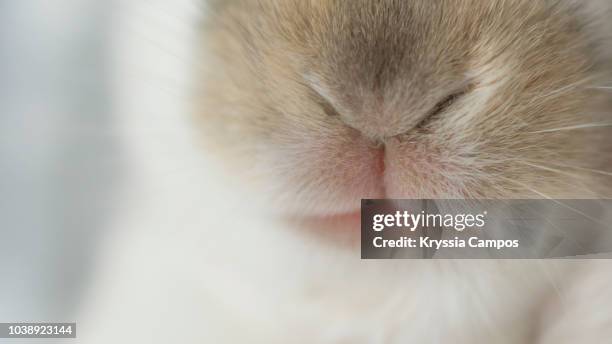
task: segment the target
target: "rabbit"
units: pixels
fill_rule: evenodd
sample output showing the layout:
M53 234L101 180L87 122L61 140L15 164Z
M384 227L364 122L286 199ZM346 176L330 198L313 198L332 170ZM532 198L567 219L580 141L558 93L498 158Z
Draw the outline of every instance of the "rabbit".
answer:
M128 97L119 118L128 122L127 140L134 157L135 176L129 205L120 209L114 232L101 256L99 277L92 287L84 313L86 337L99 342L118 341L230 343L606 343L612 336L611 264L604 260L359 260L359 201L369 198L447 199L504 199L525 198L552 199L609 198L612 194L611 162L612 70L609 15L612 5L609 1L531 0L478 1L322 0L227 0L188 8L202 13L185 43L189 62L180 59L182 77L189 82L187 106L159 105L156 97ZM133 134L144 126L172 132L144 137ZM144 105L158 116L143 115L124 120ZM151 57L144 51L136 61Z

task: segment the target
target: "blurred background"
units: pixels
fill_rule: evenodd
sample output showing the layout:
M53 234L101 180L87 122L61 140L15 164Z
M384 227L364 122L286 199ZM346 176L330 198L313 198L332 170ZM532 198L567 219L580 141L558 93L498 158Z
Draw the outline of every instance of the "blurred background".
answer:
M90 277L90 265L95 256L96 243L105 227L106 213L113 200L113 195L122 173L122 154L110 129L112 125L109 79L108 48L110 44L111 1L79 0L26 0L0 2L0 179L0 322L35 321L67 321L72 319L80 293Z
M186 113L184 106L188 80L193 73L190 60L194 59L195 20L202 11L201 1L193 0L54 0L0 1L0 181L0 322L77 321L82 305L96 297L86 297L89 284L101 274L95 262L106 263L116 253L112 247L105 251L104 240L117 231L121 209L147 214L134 199L149 199L157 190L146 184L142 166L150 162L160 169L160 175L177 175L177 171L186 171L195 176L201 172L187 165L184 152L196 150L188 143L184 129L188 116L174 116Z

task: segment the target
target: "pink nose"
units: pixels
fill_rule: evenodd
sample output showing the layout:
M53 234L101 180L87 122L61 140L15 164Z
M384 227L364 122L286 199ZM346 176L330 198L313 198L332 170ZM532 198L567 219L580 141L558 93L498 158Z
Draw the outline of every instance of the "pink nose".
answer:
M405 132L406 124L402 123L400 119L389 116L377 115L373 116L368 116L343 118L344 123L352 128L357 130L365 137L373 141L384 140L394 137Z
M375 164L376 162L376 170L381 177L384 176L385 170L385 147L386 146L382 145L380 147L376 149L376 159Z

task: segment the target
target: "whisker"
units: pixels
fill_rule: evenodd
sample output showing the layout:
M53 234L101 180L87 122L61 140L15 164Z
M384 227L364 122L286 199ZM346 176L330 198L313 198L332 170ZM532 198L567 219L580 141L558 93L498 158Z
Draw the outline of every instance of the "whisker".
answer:
M513 180L508 179L506 180L511 181L516 184L521 186L530 191L556 203L563 207L572 211L594 222L602 225L607 227L608 225L595 218L594 218L587 214L566 204L532 188L523 183Z
M579 176L575 174L560 170L553 168L540 165L527 162L528 161L517 160L517 162L522 164L541 169L569 176L578 178Z
M577 125L564 127L554 128L536 131L527 132L531 134L545 133L563 131L581 129L595 128L608 127L612 127L612 123L603 122L601 123L594 123Z
M543 219L557 231L557 233L558 233L566 238L566 240L571 240L575 245L579 246L581 250L586 250L586 247L580 242L575 238L569 235L567 235L568 233L552 221L551 222L550 218L542 214Z
M545 198L548 199L553 199L548 196L537 191L529 187L523 183L519 182L515 180L499 176L498 178L502 179L513 184L520 186L525 189L535 194Z
M569 84L544 94L537 95L534 99L538 99L547 98L554 95L563 95L572 91L576 88L582 84L586 81L580 81L572 84Z
M567 304L566 299L561 291L561 290L550 272L548 267L544 268L541 269L541 270L543 274L551 285L558 299L561 306L565 308L567 307L566 304ZM551 222L547 219L545 220L555 227L557 227ZM573 241L577 243L580 247L581 245L574 239Z
M612 86L597 86L595 87L589 87L589 89L597 89L608 90L612 90Z
M559 167L563 167L572 168L585 171L604 175L608 176L612 176L612 172L601 170L589 168L587 168L579 166L570 165L558 163L548 163Z

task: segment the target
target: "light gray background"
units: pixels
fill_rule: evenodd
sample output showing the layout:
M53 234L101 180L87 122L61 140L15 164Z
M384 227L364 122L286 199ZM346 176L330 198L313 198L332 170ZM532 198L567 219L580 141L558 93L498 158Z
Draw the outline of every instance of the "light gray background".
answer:
M91 0L21 0L17 1L0 1L0 122L0 322L31 321L70 321L81 290L90 277L88 273L104 223L106 210L112 203L116 183L121 174L121 155L113 136L107 130L111 126L106 57L111 2Z

